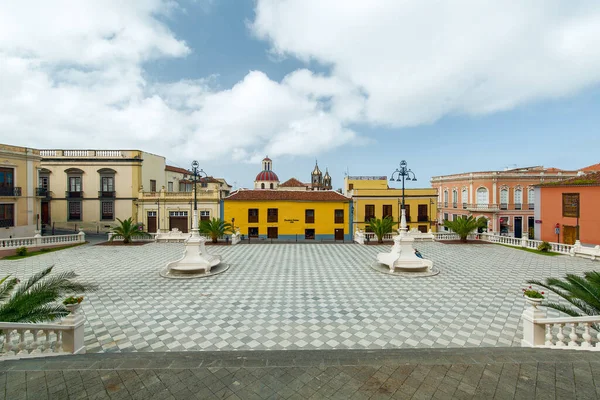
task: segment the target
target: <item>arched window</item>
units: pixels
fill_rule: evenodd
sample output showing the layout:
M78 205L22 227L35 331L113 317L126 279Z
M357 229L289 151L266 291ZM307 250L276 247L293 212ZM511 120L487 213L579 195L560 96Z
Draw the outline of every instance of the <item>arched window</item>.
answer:
M458 198L458 190L453 188L452 195L453 208L457 208Z
M508 206L507 207L508 201L508 189L504 188L502 188L500 192L500 209L503 210L507 210Z
M444 192L444 207L448 207L448 192L446 189Z
M265 189L265 184L263 183L261 183L261 189Z
M462 194L461 194L463 206L464 210L467 206L468 200L468 189L464 188L462 190Z
M483 187L481 187L477 189L477 204L480 205L488 205L489 203L489 199L488 192L487 188Z
M514 196L515 210L520 210L522 206L522 190L519 188L514 190Z
M528 203L528 207L530 210L534 209L535 197L534 190L533 188L529 188L528 191L528 200L527 198Z
M274 187L273 183L270 183L270 189L273 189Z

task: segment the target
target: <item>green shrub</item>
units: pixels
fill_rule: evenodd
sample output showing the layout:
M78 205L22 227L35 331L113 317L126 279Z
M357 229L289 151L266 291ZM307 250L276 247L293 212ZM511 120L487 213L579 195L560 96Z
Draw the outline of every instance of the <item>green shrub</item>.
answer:
M545 241L541 243L537 248L539 251L546 252L550 251L552 247L548 242Z
M40 252L44 252L43 253L51 251L50 250L50 248L44 248L40 249Z
M16 255L19 256L26 256L28 251L27 252L27 248L23 246L16 249Z

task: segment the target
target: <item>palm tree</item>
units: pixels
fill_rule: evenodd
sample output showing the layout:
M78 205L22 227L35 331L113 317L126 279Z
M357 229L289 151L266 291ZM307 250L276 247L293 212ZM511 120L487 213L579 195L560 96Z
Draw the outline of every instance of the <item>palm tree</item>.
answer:
M53 265L34 275L23 283L16 278L7 276L0 280L0 322L13 322L34 323L54 320L70 313L60 301L61 297L70 294L82 293L97 290L97 285L74 282L71 280L77 276L73 271L60 273L53 276L48 276L53 268Z
M393 231L393 226L396 224L390 216L386 216L385 218L381 219L372 218L369 222L369 226L372 231L377 237L378 243L383 243L383 239L384 235Z
M556 294L567 301L575 308L562 304L550 302L542 304L546 307L557 310L573 317L584 316L591 316L600 315L600 272L594 271L585 272L583 277L572 274L567 274L563 280L555 278L547 278L544 282L536 280L528 280L527 283L537 285L543 287ZM598 324L594 328L599 331Z
M199 228L199 232L203 234L208 235L212 238L212 243L217 243L219 238L222 238L225 234L233 232L233 226L229 223L217 218L211 218L213 219L201 221Z
M454 232L458 234L461 242L466 243L467 241L467 237L480 226L478 221L471 215L467 216L461 216L451 221L448 220L444 221L444 226L450 229Z
M113 241L117 236L123 237L123 243L126 244L132 243L131 242L134 237L145 238L151 238L152 236L148 233L141 230L142 224L138 223L134 223L131 217L126 220L120 220L118 217L117 219L120 225L112 228L113 235L110 237L109 241Z

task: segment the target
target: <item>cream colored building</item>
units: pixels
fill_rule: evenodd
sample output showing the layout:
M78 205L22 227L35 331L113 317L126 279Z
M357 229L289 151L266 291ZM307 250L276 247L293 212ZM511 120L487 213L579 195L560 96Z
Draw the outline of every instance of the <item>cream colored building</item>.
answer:
M38 150L22 147L0 144L0 238L19 237L31 237L35 235L36 225L39 226L38 217L40 213L40 198L37 183L38 173L41 158Z
M193 206L194 202L193 181L193 174L185 169L167 165L164 170L166 184L157 191L149 191L143 190L139 192L137 203L137 218L139 222L143 223L146 231L151 232L165 232L176 228L183 232L188 232L192 225ZM207 220L213 218L223 218L222 211L222 199L229 195L231 188L224 179L218 179L211 177L198 177L196 200L200 220Z
M86 231L106 232L118 223L117 218L122 220L131 217L136 218L137 214L136 204L139 190L158 191L165 183L165 157L138 150L40 150L42 168L39 175L39 186L47 189L47 195L42 202L48 205L43 207L42 221L50 226L62 229L71 229L80 228Z

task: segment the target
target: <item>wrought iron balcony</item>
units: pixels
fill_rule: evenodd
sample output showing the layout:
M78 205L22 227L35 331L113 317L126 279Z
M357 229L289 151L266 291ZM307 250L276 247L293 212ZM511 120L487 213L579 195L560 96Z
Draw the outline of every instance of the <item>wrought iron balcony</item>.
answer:
M457 208L458 207L457 202L453 202L452 205L453 208Z
M534 210L535 206L534 208L534 203L528 203L528 209L530 210Z
M115 198L116 196L116 192L114 191L99 191L98 193L98 197L101 198Z
M13 218L10 218L6 219L0 219L0 228L4 228L13 227L14 225L14 220Z
M83 192L81 191L66 191L65 193L65 197L68 198L82 198L83 196Z
M467 204L467 208L465 209L472 211L498 211L499 209L499 205L497 204Z
M517 210L521 210L522 208L522 203L515 203L514 205L514 209Z
M36 196L41 197L50 198L51 196L51 192L46 188L42 188L38 187L37 189L36 187Z
M21 187L15 187L10 186L6 187L0 187L0 196L17 197L18 197L22 195Z

